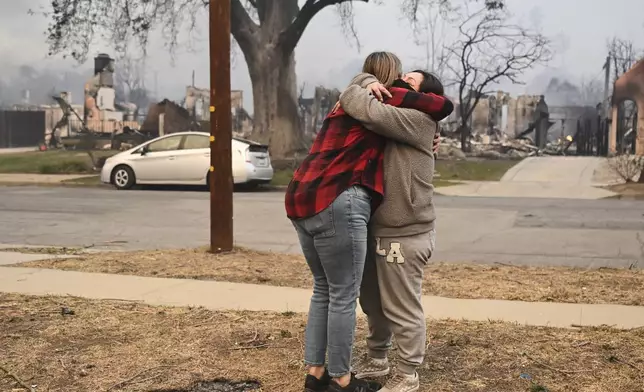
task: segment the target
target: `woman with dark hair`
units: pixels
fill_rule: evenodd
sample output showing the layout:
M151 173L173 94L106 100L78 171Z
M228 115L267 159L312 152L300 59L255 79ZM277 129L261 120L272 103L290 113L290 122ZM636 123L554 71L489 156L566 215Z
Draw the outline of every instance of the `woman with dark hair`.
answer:
M370 108L382 105L370 93L376 82L375 78L359 77L363 82L362 87L370 86L370 90L353 85L343 92L340 101L343 109L367 128L375 131L385 128L392 130L408 127L419 137L410 143L388 140L385 149L385 191L383 201L370 220L368 245L360 296L360 304L368 319L369 333L367 340L368 353L351 367L357 378L366 379L385 376L391 372L387 356L394 336L398 349L398 360L396 370L381 392L417 392L420 385L417 370L424 360L426 340L426 320L421 301L424 268L434 252L436 235L434 223L436 218L433 203L433 188L434 158L432 148L432 139L439 129L436 122L411 124L402 120L378 119L370 114ZM444 89L440 80L430 73L421 70L408 73L395 81L392 86L439 96L444 96ZM454 107L450 104L449 108L439 120L450 114ZM391 113L393 119L397 113Z
M402 79L407 83L415 90L419 92L428 93L433 93L439 95L444 95L444 87L440 80L433 74L423 70L416 70L408 73L404 75Z

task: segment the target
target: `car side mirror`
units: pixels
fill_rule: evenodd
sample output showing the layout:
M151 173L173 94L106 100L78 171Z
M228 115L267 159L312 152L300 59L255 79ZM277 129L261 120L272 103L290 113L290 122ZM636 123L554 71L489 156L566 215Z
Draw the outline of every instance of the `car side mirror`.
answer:
M145 156L149 151L147 147L148 146L145 146L140 149L140 154L143 156Z

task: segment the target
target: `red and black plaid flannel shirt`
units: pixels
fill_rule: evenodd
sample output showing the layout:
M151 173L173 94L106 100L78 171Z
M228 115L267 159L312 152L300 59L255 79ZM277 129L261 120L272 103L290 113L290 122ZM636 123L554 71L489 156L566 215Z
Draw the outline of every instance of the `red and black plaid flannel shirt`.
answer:
M302 219L316 215L328 207L344 191L355 185L359 185L371 190L373 199L372 213L380 203L384 194L384 173L383 160L386 138L368 130L359 122L348 115L340 108L327 116L307 156L295 172L286 192L285 203L287 215L290 219ZM387 98L385 102L393 106L420 110L426 113L437 113L442 120L446 101L445 97L432 94L423 94L400 88L390 88L392 98Z

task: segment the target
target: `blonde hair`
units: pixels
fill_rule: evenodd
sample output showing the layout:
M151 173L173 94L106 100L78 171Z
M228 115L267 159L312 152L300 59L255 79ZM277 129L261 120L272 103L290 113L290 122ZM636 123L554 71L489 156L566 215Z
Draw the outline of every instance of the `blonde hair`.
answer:
M374 52L367 56L364 63L362 71L364 73L368 73L373 75L386 87L390 87L396 79L400 78L402 74L402 64L399 58L394 54L390 52Z

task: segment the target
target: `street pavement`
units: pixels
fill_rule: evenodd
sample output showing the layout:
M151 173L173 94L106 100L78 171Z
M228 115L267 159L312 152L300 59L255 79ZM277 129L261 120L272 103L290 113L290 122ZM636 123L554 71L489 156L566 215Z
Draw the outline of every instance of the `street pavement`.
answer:
M438 249L432 260L451 262L470 262L593 267L611 266L615 267L644 266L644 202L620 200L588 200L464 197L436 196L437 211ZM0 187L0 244L70 246L93 246L100 249L122 250L195 247L207 245L209 240L209 196L207 192L141 190L119 191L107 189L29 187ZM284 212L282 192L259 192L235 193L235 218L234 223L236 244L257 249L300 254L296 235Z

